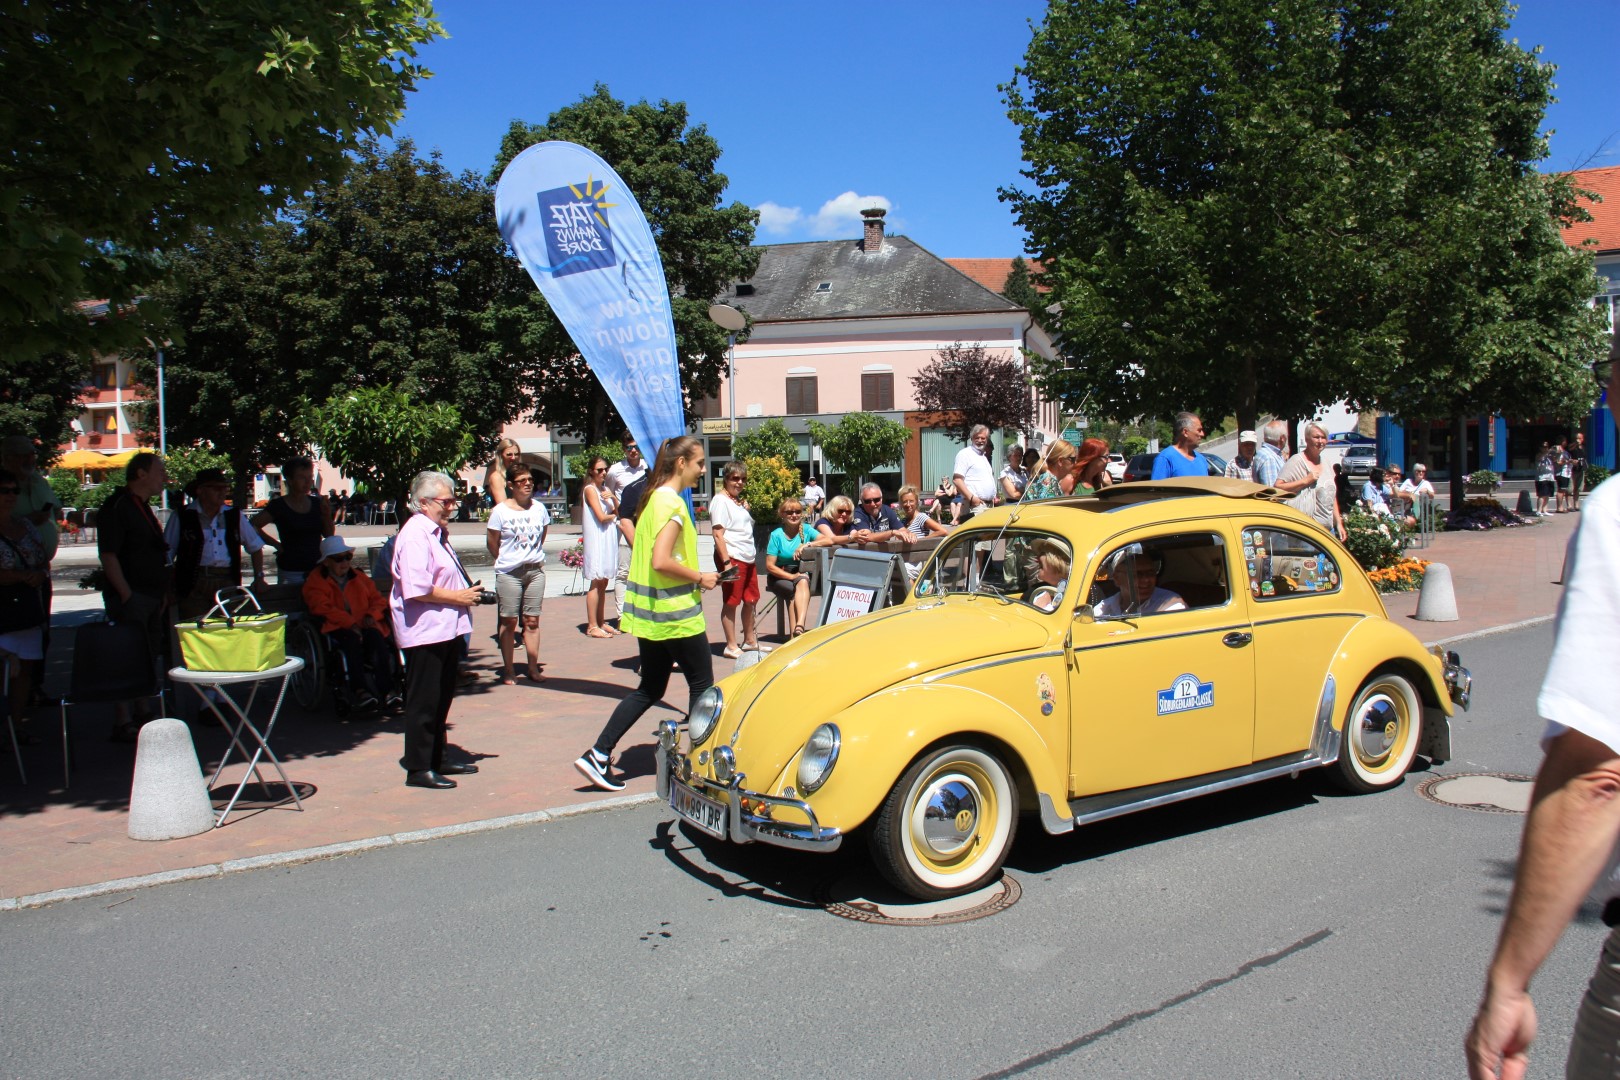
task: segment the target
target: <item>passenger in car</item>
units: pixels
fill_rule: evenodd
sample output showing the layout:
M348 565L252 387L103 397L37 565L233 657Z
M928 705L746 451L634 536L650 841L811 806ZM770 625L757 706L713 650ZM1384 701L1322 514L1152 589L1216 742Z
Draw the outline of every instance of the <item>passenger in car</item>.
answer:
M1156 552L1146 552L1137 556L1132 560L1121 560L1113 571L1113 581L1119 591L1098 603L1095 613L1097 618L1117 618L1131 614L1152 614L1183 610L1187 607L1183 598L1175 592L1158 587L1157 582L1162 569L1163 556ZM1134 580L1131 574L1134 561Z
M1060 545L1048 540L1040 540L1035 543L1026 565L1026 571L1031 581L1030 602L1043 611L1050 612L1058 606L1066 589L1072 561Z

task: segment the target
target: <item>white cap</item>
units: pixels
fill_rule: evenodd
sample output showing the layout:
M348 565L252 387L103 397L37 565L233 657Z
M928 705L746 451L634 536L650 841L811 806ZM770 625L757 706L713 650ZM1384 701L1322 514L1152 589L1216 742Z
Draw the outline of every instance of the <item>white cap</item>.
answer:
M332 556L350 552L354 550L339 534L323 538L320 545L320 556L323 560Z
M1252 430L1240 431L1239 438L1239 444L1249 443L1252 444L1258 444L1258 437L1256 432Z

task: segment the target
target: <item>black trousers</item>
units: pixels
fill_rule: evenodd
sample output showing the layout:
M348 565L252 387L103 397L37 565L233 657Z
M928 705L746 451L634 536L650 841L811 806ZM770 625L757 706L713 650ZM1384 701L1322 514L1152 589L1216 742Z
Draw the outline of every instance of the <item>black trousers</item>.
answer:
M610 755L621 738L648 709L663 697L675 662L679 663L688 683L689 693L689 712L702 693L713 685L712 652L706 633L699 633L688 637L657 641L638 638L640 661L640 683L614 710L595 743L595 748L601 755Z
M368 627L355 627L330 633L328 637L333 645L344 656L348 687L356 693L369 689L379 700L395 690L394 663L394 651L391 641L377 629ZM369 677L366 669L370 665Z
M445 724L455 691L461 639L457 637L444 641L404 648L406 663L404 729L404 755L399 761L407 772L439 769L443 765L446 740Z

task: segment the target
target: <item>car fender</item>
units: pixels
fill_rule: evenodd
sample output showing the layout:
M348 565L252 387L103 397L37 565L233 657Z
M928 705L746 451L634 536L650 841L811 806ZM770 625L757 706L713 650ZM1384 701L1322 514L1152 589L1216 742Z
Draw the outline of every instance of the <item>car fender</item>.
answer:
M1450 723L1453 707L1444 679L1444 669L1440 659L1427 650L1409 631L1386 619L1368 618L1359 621L1351 628L1335 655L1329 671L1336 684L1337 701L1334 710L1333 727L1342 733L1357 691L1373 672L1384 667L1393 667L1411 681L1423 705L1424 718L1419 747L1423 754L1438 762L1450 759Z
M807 798L822 824L834 826L846 832L864 823L876 812L906 769L931 745L955 742L973 743L994 752L1012 772L1023 810L1038 810L1039 796L1045 793L1057 805L1064 806L1066 775L1061 767L1068 746L1056 746L1018 711L981 690L961 686L913 682L871 695L828 719L840 728L839 760L824 786ZM774 793L795 782L801 750L793 755L771 789Z

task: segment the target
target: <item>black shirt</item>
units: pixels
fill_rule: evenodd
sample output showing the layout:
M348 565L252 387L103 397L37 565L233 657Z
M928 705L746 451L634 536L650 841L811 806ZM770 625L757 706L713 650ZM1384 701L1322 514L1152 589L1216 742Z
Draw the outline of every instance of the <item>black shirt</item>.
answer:
M127 488L121 486L109 498L97 516L98 554L116 556L125 579L132 591L149 595L162 596L169 587L168 549L156 517L144 501L130 495Z

